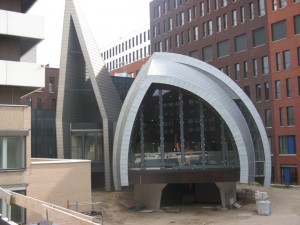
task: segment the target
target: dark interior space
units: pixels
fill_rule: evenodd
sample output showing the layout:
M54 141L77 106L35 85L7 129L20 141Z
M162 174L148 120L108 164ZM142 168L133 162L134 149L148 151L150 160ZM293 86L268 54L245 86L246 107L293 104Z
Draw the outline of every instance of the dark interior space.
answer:
M219 190L215 183L173 183L166 186L162 192L161 201L161 206L167 206L185 204L199 203L210 204L221 204L221 199Z

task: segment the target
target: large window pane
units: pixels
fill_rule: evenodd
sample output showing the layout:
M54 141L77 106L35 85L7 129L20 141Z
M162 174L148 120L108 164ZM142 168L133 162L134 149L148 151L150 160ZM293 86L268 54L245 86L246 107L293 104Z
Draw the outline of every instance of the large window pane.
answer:
M272 25L272 41L280 40L281 39L286 38L287 34L286 29L286 21L284 20L273 24Z
M218 57L225 57L223 56L229 55L229 40L224 40L226 41L222 41L217 43Z
M203 61L208 62L206 61L211 61L212 59L212 46L207 46L203 48L202 51L203 57Z
M241 34L243 35L236 36L235 39L235 51L238 52L242 51L247 49L247 35L245 34Z
M300 15L298 15L294 17L294 24L295 34L300 34Z
M254 30L253 31L253 45L254 47L259 46L265 44L266 44L266 39L265 28L264 27Z

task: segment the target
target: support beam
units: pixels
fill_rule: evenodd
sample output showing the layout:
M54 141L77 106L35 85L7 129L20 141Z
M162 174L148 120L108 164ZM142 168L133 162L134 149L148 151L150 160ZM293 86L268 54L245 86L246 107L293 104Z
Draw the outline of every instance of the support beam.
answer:
M236 192L236 183L234 182L216 182L216 184L220 191L220 194L222 203L222 207L224 208L231 207L232 204L237 201Z
M166 186L168 184L135 184L134 187L134 199L138 202L146 206L147 208L152 209L156 209L156 210L160 208L161 197L162 191Z

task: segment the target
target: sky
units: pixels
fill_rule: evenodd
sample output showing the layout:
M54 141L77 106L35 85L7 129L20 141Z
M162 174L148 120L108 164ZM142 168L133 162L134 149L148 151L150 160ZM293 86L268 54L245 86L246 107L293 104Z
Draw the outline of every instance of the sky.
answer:
M99 48L100 49L146 25L149 24L149 4L151 0L80 0L82 8L94 37ZM59 67L60 60L61 42L63 26L63 19L65 0L38 0L28 13L32 15L41 16L45 18L45 39L37 46L37 63L48 64L52 67Z

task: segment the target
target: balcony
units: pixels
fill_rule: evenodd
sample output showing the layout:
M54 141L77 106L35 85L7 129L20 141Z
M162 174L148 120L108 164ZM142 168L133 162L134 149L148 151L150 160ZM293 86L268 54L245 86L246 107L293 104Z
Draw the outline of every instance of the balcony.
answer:
M20 62L8 61L4 61L0 60L0 85L20 86L25 87L44 87L45 83L45 68L44 66L40 64L30 63Z
M6 35L20 38L21 42L22 55L24 54L37 44L44 39L44 18L20 13L12 12L8 11L0 10L0 35Z

